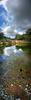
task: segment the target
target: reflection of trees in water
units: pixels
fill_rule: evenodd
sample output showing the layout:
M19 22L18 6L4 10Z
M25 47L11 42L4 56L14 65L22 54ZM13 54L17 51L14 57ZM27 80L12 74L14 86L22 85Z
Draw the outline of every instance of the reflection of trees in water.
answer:
M26 35L26 37L29 42L31 42L31 28L29 28L26 32L27 37Z
M0 76L3 75L3 66L2 68L3 62L0 62Z
M3 52L4 47L0 47L0 55L4 53Z
M27 45L23 46L25 45L21 46L17 45L16 48L17 49L19 50L20 49L24 51L25 53L25 50L27 54L31 54L31 48L28 43Z
M28 69L31 69L31 47L28 43L26 46L16 46L17 49L20 49L21 48L24 52L26 56L25 55L25 60L24 58L26 69L28 66ZM27 61L27 62L26 63L26 61Z
M2 84L3 86L3 78L2 80L3 73L4 71L2 66L3 64L3 62L0 62L0 86Z

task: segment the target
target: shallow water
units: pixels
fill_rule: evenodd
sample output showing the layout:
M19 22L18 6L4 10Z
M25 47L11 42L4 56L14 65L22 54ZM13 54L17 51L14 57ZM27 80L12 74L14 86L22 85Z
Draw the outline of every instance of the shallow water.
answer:
M26 100L31 100L31 55L29 49L27 53L27 49L25 50L25 48L24 49L20 47L20 48L17 48L16 46L10 46L10 47L2 47L0 48L0 98L1 100L25 100L25 98L24 99L21 98L25 96L26 97L27 96ZM15 91L15 85L17 89L16 89L16 91ZM21 89L22 93L20 92L20 89ZM10 89L9 86L10 86ZM11 88L11 87L13 87ZM17 90L18 89L18 91ZM24 93L26 93L24 94ZM9 96L9 95L11 95ZM25 95L23 96L23 95ZM8 87L7 87L8 86ZM7 87L7 88L6 87ZM23 94L23 95L22 95ZM22 96L21 95L22 95ZM28 99L27 99L28 98Z

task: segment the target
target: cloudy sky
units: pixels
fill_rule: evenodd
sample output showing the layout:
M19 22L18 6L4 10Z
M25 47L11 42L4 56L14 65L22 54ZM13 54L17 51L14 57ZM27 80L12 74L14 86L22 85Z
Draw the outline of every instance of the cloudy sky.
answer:
M17 34L23 34L30 26L31 28L31 0L1 0L0 3L0 28L2 28L5 34L5 35L9 33L9 37L11 33L12 37L15 37L15 34L19 33Z

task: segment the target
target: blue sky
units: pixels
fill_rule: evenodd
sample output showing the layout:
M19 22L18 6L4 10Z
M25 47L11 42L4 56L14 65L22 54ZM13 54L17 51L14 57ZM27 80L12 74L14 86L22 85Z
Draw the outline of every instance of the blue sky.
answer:
M8 14L10 13L6 11L3 5L0 5L0 27L3 28L10 25L11 27L13 20L12 15ZM3 25L4 25L4 26L3 27Z
M0 28L4 30L3 31L6 36L9 35L9 36L12 35L10 36L15 37L15 34L23 34L30 26L31 28L31 0L1 0L0 3Z
M0 5L0 27L2 27L5 22L6 25L6 19L4 17L5 14L7 17L7 13L3 6L4 5Z

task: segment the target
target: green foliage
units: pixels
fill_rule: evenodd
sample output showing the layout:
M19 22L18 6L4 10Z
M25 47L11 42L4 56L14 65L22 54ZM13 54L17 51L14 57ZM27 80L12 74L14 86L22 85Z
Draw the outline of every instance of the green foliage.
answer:
M17 34L16 37L17 40L23 40L24 38L24 36L22 35Z
M30 43L31 41L31 28L27 30L25 35L24 36L25 40L29 41Z
M17 34L16 37L17 40L22 40L31 41L31 28L27 30L25 34L21 35Z
M31 35L31 28L29 28L26 32L26 34Z

